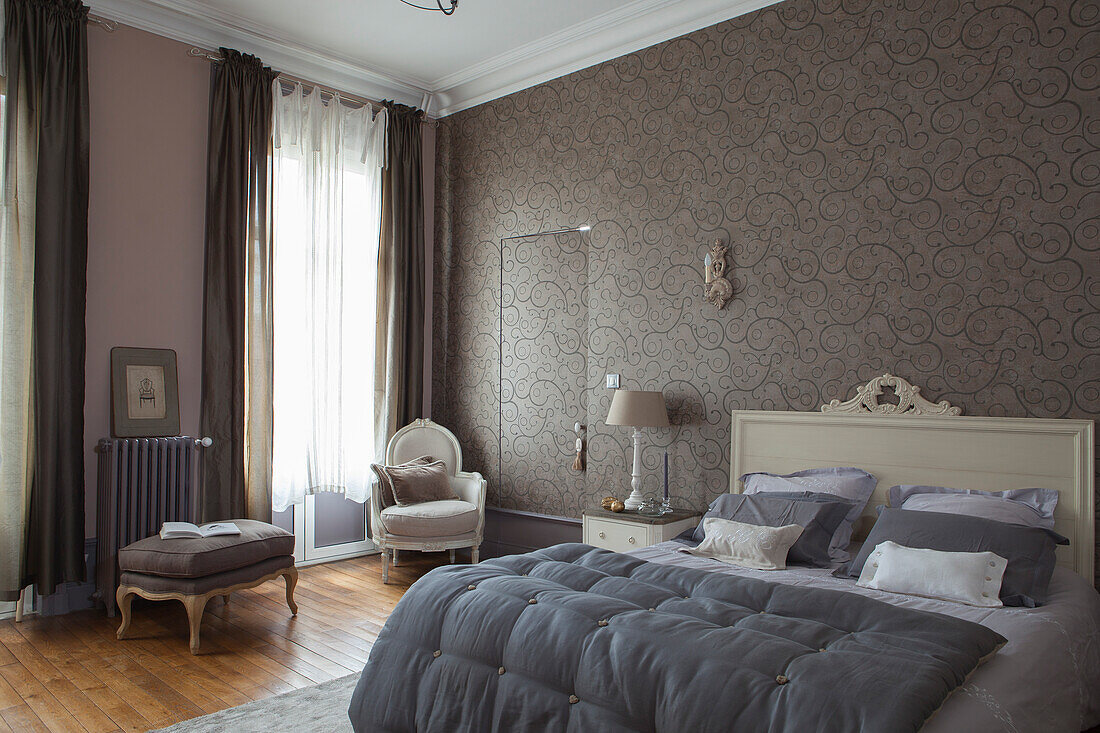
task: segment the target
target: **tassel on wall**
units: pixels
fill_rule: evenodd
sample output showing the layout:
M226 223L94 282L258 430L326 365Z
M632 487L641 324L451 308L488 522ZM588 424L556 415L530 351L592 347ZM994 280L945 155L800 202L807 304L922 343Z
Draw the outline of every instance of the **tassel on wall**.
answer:
M583 455L584 444L582 434L586 427L578 422L574 425L574 430L577 435L575 446L575 458L572 466L572 470L580 472L585 470L585 465Z

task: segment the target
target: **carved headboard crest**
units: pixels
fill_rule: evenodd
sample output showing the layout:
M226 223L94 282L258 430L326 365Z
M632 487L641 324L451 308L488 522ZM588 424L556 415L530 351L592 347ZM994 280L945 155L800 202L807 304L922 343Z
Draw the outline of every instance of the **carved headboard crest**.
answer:
M920 388L897 376L888 373L870 380L866 385L857 387L856 396L843 402L836 399L820 407L822 413L895 415L930 415L957 416L962 413L962 409L944 400L934 404L920 395ZM892 387L898 399L898 404L887 402L880 403L877 398L882 395L884 387Z

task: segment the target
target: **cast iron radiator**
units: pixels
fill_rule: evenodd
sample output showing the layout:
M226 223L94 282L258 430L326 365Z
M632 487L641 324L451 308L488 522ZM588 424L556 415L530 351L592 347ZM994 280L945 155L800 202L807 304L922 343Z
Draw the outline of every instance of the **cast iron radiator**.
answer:
M115 616L119 572L118 550L135 541L157 534L164 521L194 521L197 511L199 469L195 464L199 449L211 445L212 440L182 437L101 439L96 448L98 455L96 600L103 603L109 616Z

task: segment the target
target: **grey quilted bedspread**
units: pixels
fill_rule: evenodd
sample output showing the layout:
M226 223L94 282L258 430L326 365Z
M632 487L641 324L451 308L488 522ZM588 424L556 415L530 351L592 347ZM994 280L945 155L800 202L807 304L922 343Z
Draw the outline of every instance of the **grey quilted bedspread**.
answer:
M411 587L381 630L353 696L348 714L356 731L796 731L916 731L981 661L1005 642L1002 636L981 625L932 613L903 609L851 593L807 588L656 564L580 544L566 544L527 554L494 559L475 566L448 566L432 570Z

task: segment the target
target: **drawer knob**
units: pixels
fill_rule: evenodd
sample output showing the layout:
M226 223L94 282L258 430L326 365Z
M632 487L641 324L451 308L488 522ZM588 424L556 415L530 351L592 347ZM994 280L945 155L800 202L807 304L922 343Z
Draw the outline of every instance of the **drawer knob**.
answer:
M635 539L633 536L629 536L631 537L628 537L628 542L631 544L635 544Z
M601 531L599 533L599 537L602 539L606 537L606 536L605 532Z

